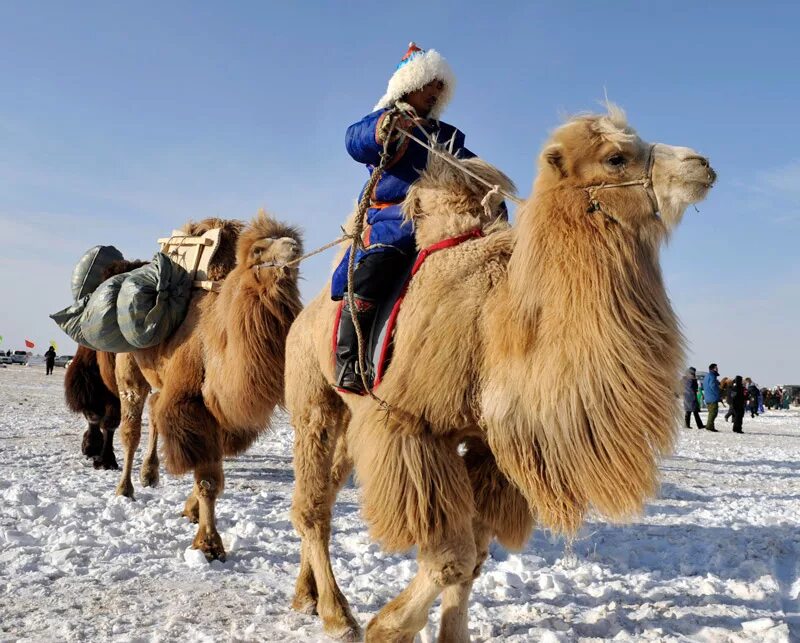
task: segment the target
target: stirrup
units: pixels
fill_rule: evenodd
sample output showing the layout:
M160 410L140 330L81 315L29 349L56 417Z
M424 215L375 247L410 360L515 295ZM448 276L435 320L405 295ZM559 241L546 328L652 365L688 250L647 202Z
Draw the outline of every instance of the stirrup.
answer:
M336 387L341 390L361 395L365 392L361 376L358 370L358 364L357 360L351 359L341 365L336 381Z

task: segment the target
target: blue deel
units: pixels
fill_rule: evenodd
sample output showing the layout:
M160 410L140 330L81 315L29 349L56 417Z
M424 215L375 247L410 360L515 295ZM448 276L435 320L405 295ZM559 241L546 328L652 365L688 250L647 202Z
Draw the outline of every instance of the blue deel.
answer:
M373 206L367 212L367 222L370 227L366 247L357 253L356 262L362 261L363 257L376 252L396 251L407 254L410 260L416 251L413 226L411 222L404 222L401 207L410 186L427 166L429 150L406 138L394 152L389 163L374 189L370 199ZM346 136L347 151L353 159L366 165L370 175L379 163L383 145L377 140L376 131L387 110L381 109L370 114L348 128ZM465 135L455 127L441 121L429 120L425 130L416 126L411 133L422 140L431 139L437 144L445 145L459 158L470 158L476 156L464 146ZM343 298L347 283L348 250L333 275L331 293L333 299Z

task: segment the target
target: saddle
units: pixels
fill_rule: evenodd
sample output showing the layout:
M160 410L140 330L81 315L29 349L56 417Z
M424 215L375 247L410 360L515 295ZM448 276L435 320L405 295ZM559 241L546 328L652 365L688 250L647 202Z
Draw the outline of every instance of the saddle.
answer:
M192 281L192 287L209 291L218 292L223 282L208 280L208 271L210 263L219 247L220 228L215 228L209 230L200 236L191 236L180 230L173 230L171 237L158 239L162 252L186 271Z
M438 251L456 246L466 241L484 236L483 231L479 228L464 234L438 242L419 251L414 261L383 300L376 304L378 308L371 328L362 328L362 333L366 339L365 354L366 365L374 376L372 388L376 389L383 379L390 364L393 350L393 343L398 317L404 298L413 279L428 257ZM339 333L342 310L345 304L344 300L338 304L332 335L332 357L335 365L335 356L339 338ZM350 392L339 389L344 393Z

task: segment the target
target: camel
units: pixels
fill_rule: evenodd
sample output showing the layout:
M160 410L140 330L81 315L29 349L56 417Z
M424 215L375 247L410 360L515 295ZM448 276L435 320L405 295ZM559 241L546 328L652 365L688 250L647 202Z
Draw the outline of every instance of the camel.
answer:
M287 405L295 432L295 487L291 519L301 538L301 563L292 607L321 617L325 632L340 639L357 640L362 633L333 575L328 548L332 507L338 490L354 464L363 513L373 539L392 552L417 547L418 572L409 585L373 617L366 630L366 641L410 642L426 624L431 605L442 594L439 642L468 642L468 602L473 580L479 573L492 537L513 550L523 547L535 523L556 532L574 535L589 510L615 522L637 515L657 488L659 458L670 451L676 434L678 410L674 393L683 364L683 340L663 284L659 263L659 246L679 223L687 206L704 198L716 178L706 159L688 148L646 144L628 124L622 110L610 105L607 114L576 117L554 131L540 155L533 195L521 205L514 228L484 229L484 235L430 256L411 282L397 320L393 360L375 394L385 402L335 391L331 335L337 305L325 290L300 314L287 339ZM420 247L469 227L482 227L480 200L487 189L434 160L410 190L404 208L415 224ZM489 177L489 183L502 184L502 177ZM459 161L474 170L474 161ZM637 392L648 390L647 402Z
M194 470L195 483L183 513L199 526L191 546L202 551L208 559L225 559L225 550L216 527L215 504L224 487L222 457L242 454L267 427L276 405L283 403L285 340L290 326L301 309L297 268L283 265L303 252L298 229L279 223L261 212L246 226L240 222L210 219L185 226L184 231L196 237L213 228L221 228L220 244L208 271L209 280L222 282L219 292L199 291L193 293L186 318L169 339L154 347L131 352L146 381L156 392L150 396L151 431L160 434L167 471L178 476ZM121 436L126 455L117 494L133 498L134 491L131 476L134 452L138 446L144 398L134 390L120 388L122 417Z

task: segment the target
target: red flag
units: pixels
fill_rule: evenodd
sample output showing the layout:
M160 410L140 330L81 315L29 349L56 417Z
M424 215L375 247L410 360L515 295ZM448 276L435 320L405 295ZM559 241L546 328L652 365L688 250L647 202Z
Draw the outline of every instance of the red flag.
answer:
M27 348L31 348L31 349L35 347L35 344L31 341L27 339L25 341L25 345Z

